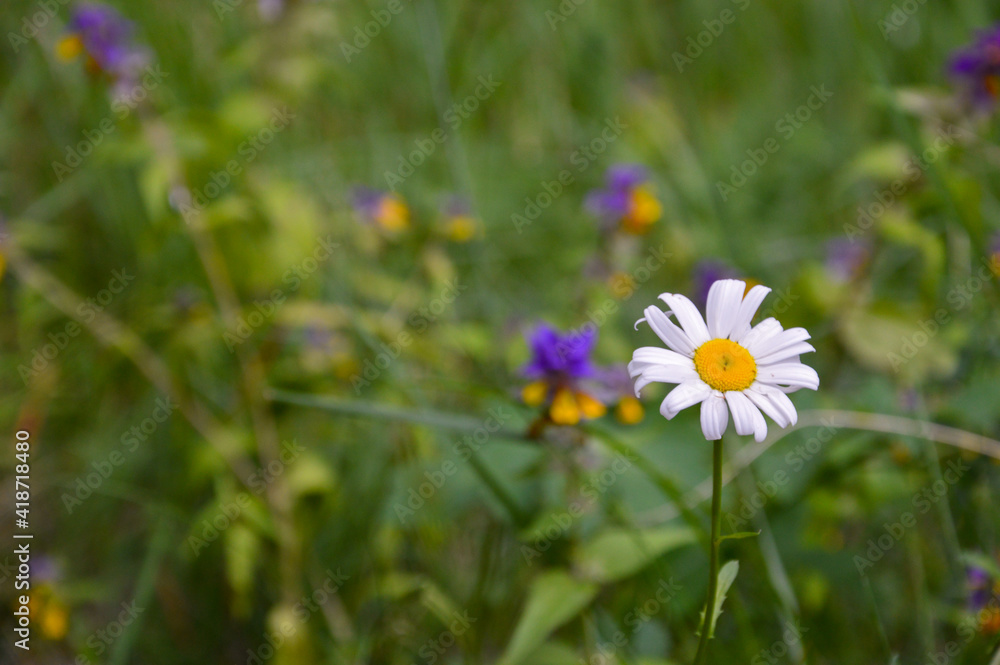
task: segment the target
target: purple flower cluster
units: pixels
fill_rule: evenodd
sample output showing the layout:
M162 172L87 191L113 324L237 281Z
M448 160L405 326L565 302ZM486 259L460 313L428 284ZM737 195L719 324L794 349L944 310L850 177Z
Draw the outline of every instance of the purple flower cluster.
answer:
M978 612L987 606L990 597L991 583L991 579L989 573L984 569L977 566L970 566L967 571L967 583L970 592L968 602L969 611Z
M645 169L639 165L621 164L610 167L605 176L606 185L604 189L592 191L586 199L585 206L595 215L615 222L629 214L632 189L647 181L647 175Z
M409 227L410 212L404 201L397 195L381 191L364 186L357 186L353 192L353 205L356 212L365 222L376 225L389 232L397 232Z
M593 377L595 373L590 357L597 340L596 330L591 329L578 333L573 331L563 334L543 322L537 327L530 340L532 359L524 368L523 372L526 377L534 379L544 379L551 382L572 382L580 379Z
M1000 89L1000 24L982 33L973 45L956 53L950 64L950 72L971 104L978 108L988 110L995 107Z
M524 389L523 400L531 406L545 405L550 420L556 424L573 425L581 419L597 418L605 414L606 404L618 404L616 415L622 423L633 424L642 419L643 413L642 407L634 397L630 378L624 366L596 367L590 358L597 341L597 329L588 326L581 330L563 333L542 322L528 339L532 354L530 362L522 369L523 375L535 381Z
M126 93L137 84L141 72L150 62L149 51L134 42L134 24L111 7L99 4L82 4L75 9L69 24L69 33L59 48L65 57L73 57L81 50L87 55L90 66L110 75L115 81L116 97Z
M868 261L870 250L867 243L853 241L841 238L829 241L826 246L826 259L825 263L828 271L840 282L848 282L856 277Z
M609 168L605 177L605 188L592 191L585 200L585 205L590 212L601 219L606 230L611 230L620 224L623 229L631 233L641 234L646 232L651 224L659 219L662 211L660 204L652 195L647 185L648 177L646 169L641 166L632 164L618 164Z

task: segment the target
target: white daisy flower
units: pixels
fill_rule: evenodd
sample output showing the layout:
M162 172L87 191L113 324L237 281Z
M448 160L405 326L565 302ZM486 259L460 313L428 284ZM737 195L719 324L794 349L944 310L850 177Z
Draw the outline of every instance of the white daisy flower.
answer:
M817 389L820 383L816 371L799 361L800 354L816 350L805 341L811 337L804 328L783 329L774 318L767 318L751 328L751 321L770 289L758 284L747 293L744 281L728 279L714 282L707 297L707 322L688 298L682 295L666 293L659 296L670 309L666 312L655 306L647 307L637 325L645 320L669 348L643 347L636 350L628 367L637 396L642 388L653 382L678 384L661 403L660 413L669 420L686 408L701 403L701 424L706 440L720 440L728 425L728 412L731 411L736 432L741 435L753 434L756 441L762 441L767 433L767 424L761 411L783 428L798 421L796 409L786 394L802 388ZM679 326L670 319L672 313Z

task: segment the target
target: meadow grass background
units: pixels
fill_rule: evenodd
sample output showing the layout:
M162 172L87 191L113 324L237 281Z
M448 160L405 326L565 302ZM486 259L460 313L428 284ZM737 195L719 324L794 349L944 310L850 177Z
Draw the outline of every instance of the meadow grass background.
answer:
M675 500L709 477L711 456L693 409L667 424L658 414L655 388L642 424L626 428L608 417L562 437L523 438L535 414L518 401L527 332L540 319L565 329L599 321L598 362L627 363L634 348L658 342L632 324L661 291L691 292L696 262L712 257L775 289L781 323L812 331L821 390L793 397L800 411L835 409L927 420L990 438L998 437L997 290L993 277L970 287L999 227L995 121L944 116L949 54L998 17L984 2L922 3L890 34L882 23L901 2L562 2L541 2L401 1L402 10L348 61L343 48L386 2L288 2L276 22L262 21L255 3L166 2L118 3L165 74L140 106L120 115L110 104L107 82L55 57L72 2L17 48L9 39L40 6L15 0L3 8L0 205L4 218L1 347L5 534L13 531L13 434L31 432L33 550L39 596L30 655L13 649L11 613L3 613L5 663L303 663L684 663L692 657L708 567L693 523L707 525L704 501L685 522ZM776 487L743 527L761 537L727 542L722 555L742 565L710 649L712 663L989 663L998 634L968 629L966 557L996 558L1000 480L995 460L918 436L857 429L835 418L819 446L802 448L825 429L810 425L787 434L727 486L726 515ZM664 207L664 218L614 259L641 283L624 299L588 267L611 250L582 201L620 161L645 164ZM385 174L440 128L448 138L397 188L413 210L412 228L392 239L358 222L350 207L353 185L387 188ZM858 209L905 174L905 159L932 146L945 118L963 131L868 229L858 230ZM455 193L468 198L483 234L468 243L451 242L438 230L440 202ZM242 168L191 224L170 204L182 185L200 191L234 158ZM823 264L830 241L852 236L871 256L852 280L837 280ZM200 430L179 407L136 443L129 431L153 416L166 388L202 417ZM719 185L770 138L781 147L725 198ZM61 175L52 166L109 118L111 129L80 165ZM907 512L917 519L862 575L857 560ZM514 219L567 168L574 180L528 225ZM135 276L98 316L78 306L107 288L115 270ZM676 58L726 10L736 18L680 69ZM403 333L413 340L367 385L353 380ZM807 102L815 85L833 94L789 135L781 120ZM458 124L447 110L476 92L482 76L501 84ZM231 333L277 290L283 301L238 345ZM34 355L77 318L81 327L55 358L31 369ZM239 151L278 111L292 118L262 150ZM582 169L579 151L617 119L625 129ZM78 484L117 452L123 461L77 506ZM339 245L296 283L286 278L329 236ZM917 497L955 467L966 469L924 513ZM942 308L948 320L900 364L905 345ZM117 620L124 602L144 609L109 642L98 636ZM644 281L637 269L653 249L671 257ZM277 442L287 442L287 462L266 471ZM408 504L414 492L444 474L431 497ZM15 606L11 574L4 573L3 607ZM293 626L271 655L264 647L283 626ZM748 444L729 439L729 460ZM302 602L326 586L323 603Z

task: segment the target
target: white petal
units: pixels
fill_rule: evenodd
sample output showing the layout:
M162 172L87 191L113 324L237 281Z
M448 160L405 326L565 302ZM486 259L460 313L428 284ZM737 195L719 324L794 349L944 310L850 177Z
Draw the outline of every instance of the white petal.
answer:
M708 441L714 441L722 438L728 424L728 412L725 399L717 393L710 396L702 402L701 413L701 424L704 435Z
M770 397L770 395L763 390L764 386L755 382L753 386L743 393L750 399L750 401L782 428L786 427L794 421L795 411L793 406L791 410L791 415L787 412L783 405L779 407ZM779 395L791 404L790 400L784 394L774 388L768 389Z
M659 297L668 305L681 326L696 348L710 339L708 329L702 316L693 303L685 296L678 294L663 293Z
M732 324L732 329L730 333L730 339L738 342L740 337L750 329L750 325L755 314L766 296L770 293L771 289L762 285L755 285L746 295L741 304Z
M814 346L806 342L799 342L790 346L782 348L762 356L755 358L758 366L763 365L783 363L798 363L800 354L804 353L815 352Z
M684 409L702 401L711 395L712 389L704 382L699 379L680 384L669 393L661 404L660 411L664 418L671 419Z
M674 365L688 367L693 367L693 362L691 358L676 352L657 347L641 347L634 351L632 360L628 365L630 375L633 377L647 367L658 365Z
M791 425L797 424L797 412L793 403L780 388L776 388L755 382L754 387L768 397L772 403L785 417Z
M665 344L673 350L689 357L693 356L694 351L696 347L686 333L673 323L663 311L653 305L644 310L645 317L639 321L645 320Z
M747 348L756 358L762 358L809 339L811 335L803 328L792 328L780 332L776 335L770 336L765 339L757 339L753 345L753 349Z
M754 435L755 440L762 441L767 434L767 426L762 414L758 409L743 392L731 391L725 393L725 398L733 415L734 428L739 435Z
M767 434L767 423L762 413L754 405L753 409L754 423L754 437L755 441L760 442L766 438Z
M780 333L783 330L780 324L775 318L769 318L762 321L748 331L738 339L734 340L754 355L752 348L764 341Z
M647 367L634 377L635 383L634 387L637 398L641 389L653 382L658 382L672 384L679 384L700 379L693 365L686 367L675 365L657 365Z
M746 288L745 282L732 279L714 281L708 293L706 311L708 329L712 338L726 338L730 335L742 302L742 298Z
M795 388L806 388L814 390L818 389L819 383L818 375L814 369L804 364L784 363L758 367L757 380L763 383L774 386L787 386Z

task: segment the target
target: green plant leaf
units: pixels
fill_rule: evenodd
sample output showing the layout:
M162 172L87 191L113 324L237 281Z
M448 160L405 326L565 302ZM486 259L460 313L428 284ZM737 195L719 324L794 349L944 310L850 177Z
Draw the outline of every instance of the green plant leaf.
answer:
M260 557L261 544L258 534L244 522L236 522L224 532L224 540L226 559L226 576L233 593L234 610L238 616L246 616L252 606L252 596L254 589L254 580Z
M715 596L713 603L713 609L710 623L708 628L709 632L709 639L714 638L714 632L717 621L722 612L722 606L726 598L726 596L736 577L739 569L739 565L738 561L734 560L726 563L720 570L717 577L717 584ZM704 611L701 612L702 619L701 624L704 625ZM700 630L698 634L700 637Z
M638 530L615 527L604 530L577 551L574 560L577 568L586 578L599 583L609 583L629 577L648 565L666 552L696 541L696 535L691 528L675 526Z
M498 665L514 665L521 662L539 647L553 631L575 616L591 602L598 590L598 586L593 583L577 579L561 569L544 573L534 580L529 590L527 602L505 652L498 661Z
M875 303L863 308L854 308L845 314L840 330L840 339L854 358L869 369L885 372L891 376L897 374L909 381L922 380L930 376L949 376L958 364L955 335L959 330L958 326L943 326L933 321L933 315L911 310L907 311L890 303ZM925 330L933 330L934 334L928 334Z
M760 535L761 531L748 531L738 532L722 536L719 539L720 542L726 540L737 540L746 538L755 537Z

